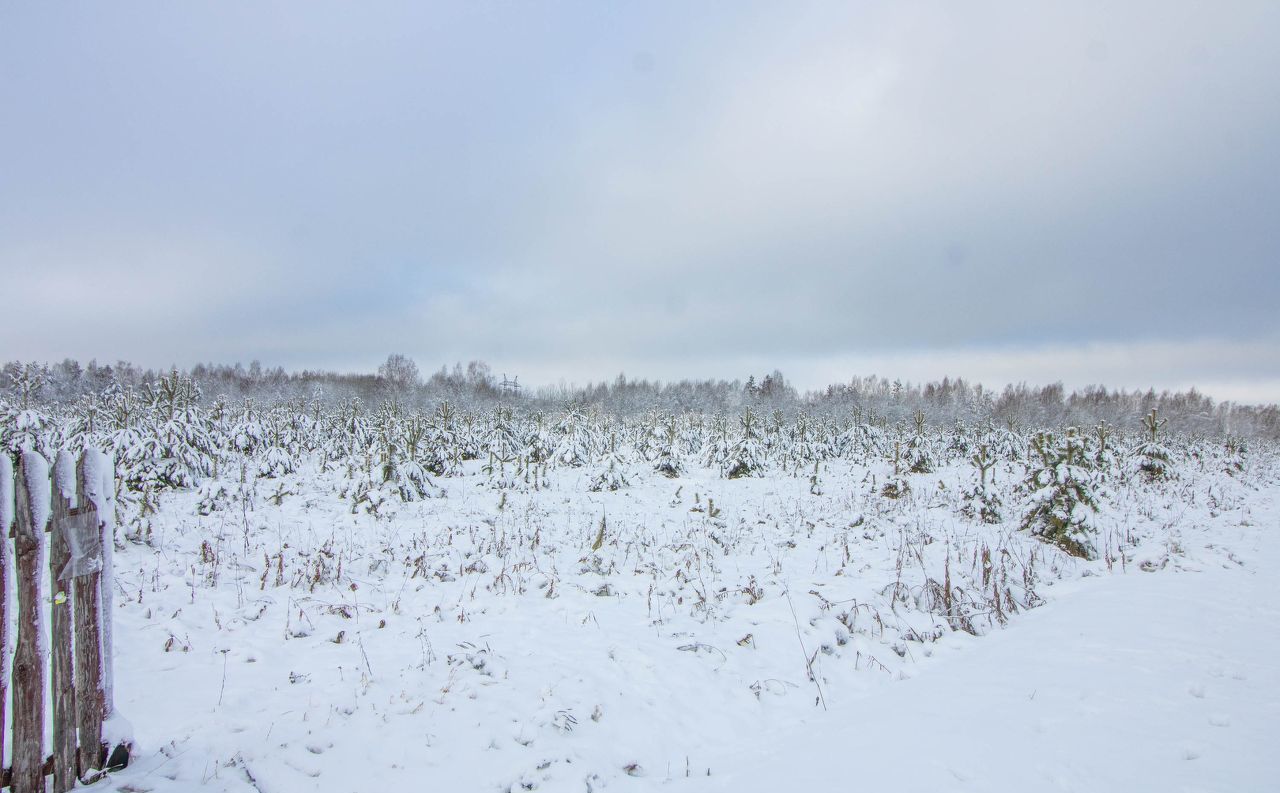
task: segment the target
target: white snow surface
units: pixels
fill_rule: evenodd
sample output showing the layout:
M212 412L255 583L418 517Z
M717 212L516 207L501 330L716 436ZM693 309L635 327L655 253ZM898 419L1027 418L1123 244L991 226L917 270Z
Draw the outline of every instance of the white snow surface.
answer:
M125 717L116 713L114 702L115 652L114 621L103 617L113 612L115 587L109 584L115 581L114 562L115 512L116 508L113 484L115 480L114 464L110 456L98 449L86 448L84 452L84 498L96 506L102 534L101 545L102 560L101 581L108 582L100 588L98 619L100 634L103 638L103 651L101 655L101 678L108 718L104 725L104 738L110 743L132 741L132 725Z
M29 450L21 452L33 524L36 534L43 538L45 529L51 516L51 504L50 467L45 457L38 452Z
M0 543L0 593L6 603L16 603L16 596L13 592L13 579L12 566L14 562L12 544L8 540L9 533L14 528L15 508L14 472L11 459L7 453L0 451L0 530L4 539ZM8 620L0 620L0 678L6 681L10 679L12 660L11 656L12 648L11 632Z
M70 450L60 450L55 457L53 480L60 494L67 500L75 503L78 491L76 480L76 457Z
M49 464L46 458L38 452L26 449L22 453L22 467L37 549L35 569L40 572L35 583L36 603L47 604L49 587L45 573L48 569L49 542L45 529L51 518L52 493ZM37 651L42 669L49 667L50 645L48 607L34 609L35 616L34 624L37 641ZM10 610L16 618L18 609L16 596L11 602L15 606Z
M818 714L785 735L753 736L708 779L686 780L674 788L714 791L818 790L856 781L858 789L905 791L1260 791L1276 789L1280 774L1274 743L1280 723L1280 665L1277 661L1278 588L1270 571L1280 560L1274 522L1239 538L1256 561L1239 570L1208 566L1196 572L1131 573L1064 587L1049 604L1024 617L1017 626L985 638L908 681L876 693L839 714Z
M0 454L0 526L7 532L12 528L15 512L14 474L11 460L8 453Z
M232 503L201 517L195 492L167 494L152 524L152 544L126 544L115 559L115 698L135 728L135 762L100 786L121 791L647 791L897 790L901 791L1225 791L1273 789L1280 770L1274 739L1280 732L1280 523L1274 471L1261 471L1251 483L1207 473L1110 497L1097 520L1104 560L1081 563L1016 531L1017 513L997 527L960 521L953 507L970 474L957 467L911 478L910 498L885 500L865 467L835 462L822 468L823 495L812 495L805 475L724 481L703 470L669 481L640 466L626 472L631 488L587 494L590 469L554 470L544 491L499 493L476 472L436 481L447 497L404 504L382 517L352 513L335 476L312 470L248 485L226 480ZM1015 609L1005 625L981 608L969 611L973 635L924 604L929 580L969 588L983 548L1013 575L1028 575L1040 607ZM911 596L893 600L895 582Z

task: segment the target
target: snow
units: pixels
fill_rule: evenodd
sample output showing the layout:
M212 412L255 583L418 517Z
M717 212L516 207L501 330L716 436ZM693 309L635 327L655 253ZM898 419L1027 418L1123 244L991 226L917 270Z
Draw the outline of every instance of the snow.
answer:
M22 452L23 469L25 473L33 526L38 535L43 538L45 529L51 516L51 492L48 460L38 452L28 450Z
M46 583L48 564L48 543L45 530L51 516L51 491L49 466L47 460L39 452L27 450L21 452L23 473L33 521L33 529L38 550L35 568L38 572L35 583L36 604L47 603ZM37 652L42 668L47 668L50 653L46 614L46 609L37 607L34 611L34 625L37 638Z
M0 525L6 532L11 529L14 521L15 509L14 474L11 460L8 453L0 453Z
M101 545L102 563L98 621L103 643L101 676L108 722L115 718L114 695L114 658L115 646L112 619L105 619L105 615L114 613L113 603L115 575L113 558L115 528L114 464L110 456L97 449L85 448L84 455L85 498L97 507L102 534ZM122 738L130 734L131 726L120 716L114 730L115 737Z
M7 537L14 526L15 508L14 473L10 456L6 451L0 450L0 535L3 539L0 543L0 594L7 605L16 602L12 584L13 578L12 568L14 561L12 546ZM8 620L0 620L0 678L7 686L11 676L11 633Z
M824 789L837 780L856 780L859 789L906 791L1237 791L1274 789L1280 770L1273 740L1280 722L1280 670L1274 626L1280 623L1280 589L1271 573L1280 560L1274 522L1241 535L1241 546L1257 548L1244 568L1209 566L1198 572L1133 573L1089 580L1023 618L1017 627L992 635L908 681L874 694L843 713L815 713L800 732L765 736L745 735L741 752L725 759L710 778L672 788L735 792Z
M54 482L59 492L64 498L74 504L78 490L76 482L76 462L74 454L68 450L61 450L56 455L54 467Z
M553 468L535 489L494 491L476 461L461 476L436 479L446 497L389 505L382 515L354 512L340 492L349 481L343 469L301 465L295 474L238 487L235 476L222 480L232 503L200 516L196 491L166 493L152 524L152 544L124 544L114 575L118 706L135 724L136 761L107 784L129 791L492 790L586 791L867 789L872 790L1260 790L1280 771L1271 743L1280 723L1280 636L1276 635L1280 549L1275 470L1261 463L1248 483L1211 470L1183 475L1176 495L1141 483L1114 489L1097 514L1099 560L1075 560L1016 530L1016 508L997 526L956 518L969 471L951 464L910 478L911 494L885 500L877 487L893 470L886 462L821 464L821 495L810 492L811 469L727 481L702 468L669 480L644 465L627 465L623 490L588 492L595 468ZM993 585L1007 592L997 613L982 600Z

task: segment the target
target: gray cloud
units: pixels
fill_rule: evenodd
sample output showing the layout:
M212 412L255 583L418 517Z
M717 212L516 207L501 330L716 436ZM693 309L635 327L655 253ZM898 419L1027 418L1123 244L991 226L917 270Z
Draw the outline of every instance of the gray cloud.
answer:
M1018 379L1015 363L1038 377L1131 385L1213 382L1234 395L1280 380L1280 360L1251 353L1280 337L1280 224L1280 9L1271 3L1179 4L761 4L718 11L672 4L622 9L596 6L386 5L360 11L325 5L27 8L0 11L0 104L22 123L0 127L0 149L11 154L0 185L0 276L23 300L0 315L0 357L130 357L150 364L256 358L297 366L372 366L391 349L431 362L481 356L554 379L627 372L669 378L758 363L840 380L855 366L908 377L926 358ZM43 306L53 299L74 310L54 324ZM1153 349L1215 351L1150 358ZM1032 364L1040 358L1065 367L1057 376ZM1168 366L1134 367L1142 355Z

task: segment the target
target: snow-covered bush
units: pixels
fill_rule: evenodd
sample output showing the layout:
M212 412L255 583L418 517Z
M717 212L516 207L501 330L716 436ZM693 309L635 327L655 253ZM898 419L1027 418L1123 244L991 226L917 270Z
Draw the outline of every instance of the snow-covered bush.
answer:
M988 478L996 464L995 459L990 455L988 446L984 444L969 459L978 474L978 480L971 489L964 491L964 502L961 508L961 513L971 519L978 519L985 523L996 524L1002 520L1002 503L994 488L988 486Z
M735 441L727 450L720 463L721 475L727 479L758 476L762 475L767 465L763 447L759 433L758 420L754 413L748 408L739 419L740 433Z
M615 491L626 487L630 484L623 471L624 463L618 452L616 435L610 435L609 449L602 462L600 469L592 479L589 489L593 492Z
M1098 507L1093 495L1093 477L1084 448L1073 427L1067 431L1061 442L1046 433L1040 433L1032 444L1040 463L1030 473L1025 484L1029 497L1029 507L1022 521L1023 530L1076 556L1091 560L1097 553L1095 542L1097 532L1095 517Z
M935 467L935 455L932 442L925 431L925 416L923 412L917 410L913 416L914 432L903 451L908 469L913 473L932 473Z
M1173 476L1172 452L1160 441L1159 433L1168 420L1159 418L1157 414L1157 410L1153 408L1148 415L1142 419L1147 438L1130 452L1131 468L1147 481L1160 481Z

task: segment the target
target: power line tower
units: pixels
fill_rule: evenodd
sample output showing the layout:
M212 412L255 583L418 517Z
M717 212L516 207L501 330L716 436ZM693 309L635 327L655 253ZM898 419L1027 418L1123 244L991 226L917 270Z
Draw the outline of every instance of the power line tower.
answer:
M522 387L518 382L518 375L509 379L504 372L500 386L500 390L503 395L518 396Z

